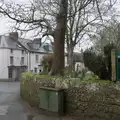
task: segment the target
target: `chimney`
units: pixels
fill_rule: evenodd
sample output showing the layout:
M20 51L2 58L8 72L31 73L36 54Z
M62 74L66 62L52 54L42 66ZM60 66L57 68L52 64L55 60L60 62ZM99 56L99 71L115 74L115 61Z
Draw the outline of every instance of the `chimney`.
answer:
M13 40L16 40L17 42L18 38L18 32L13 32L9 33L9 38Z

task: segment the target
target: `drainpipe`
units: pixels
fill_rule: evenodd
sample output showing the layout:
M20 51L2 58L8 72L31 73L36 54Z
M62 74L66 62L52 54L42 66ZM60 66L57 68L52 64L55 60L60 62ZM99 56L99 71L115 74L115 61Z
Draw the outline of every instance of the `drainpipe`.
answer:
M31 53L29 51L29 73L31 70Z
M29 71L29 51L27 51L27 61L28 73Z
M28 72L30 72L31 66L30 56L30 52L28 50L27 59Z

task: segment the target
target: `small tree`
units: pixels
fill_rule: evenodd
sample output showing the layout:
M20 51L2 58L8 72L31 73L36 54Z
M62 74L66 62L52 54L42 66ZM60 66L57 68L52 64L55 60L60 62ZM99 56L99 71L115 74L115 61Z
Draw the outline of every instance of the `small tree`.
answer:
M53 54L51 54L43 56L42 64L43 66L43 72L48 73L49 73L52 67L53 59Z
M108 44L108 45L104 47L104 56L103 56L99 54L95 53L93 49L89 49L85 51L83 57L85 66L91 71L95 74L101 79L111 79L111 50L116 47L112 44Z

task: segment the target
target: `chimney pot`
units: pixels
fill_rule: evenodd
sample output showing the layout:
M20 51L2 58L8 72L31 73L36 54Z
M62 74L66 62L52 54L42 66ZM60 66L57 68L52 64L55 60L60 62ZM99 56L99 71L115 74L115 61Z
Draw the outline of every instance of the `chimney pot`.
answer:
M11 39L12 39L17 41L18 39L18 32L13 32L9 33L10 40Z

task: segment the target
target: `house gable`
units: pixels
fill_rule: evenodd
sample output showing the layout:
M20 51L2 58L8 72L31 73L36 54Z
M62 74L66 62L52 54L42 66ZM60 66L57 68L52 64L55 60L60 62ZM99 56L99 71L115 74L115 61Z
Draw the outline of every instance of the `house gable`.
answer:
M1 36L1 37L0 47L4 48L2 47L8 47L5 36Z

